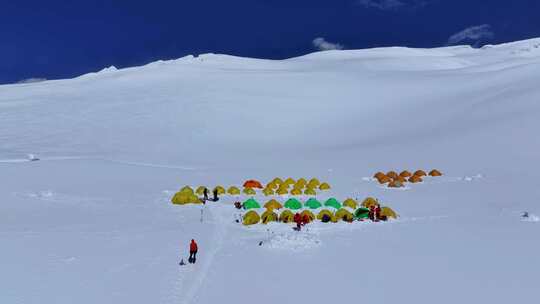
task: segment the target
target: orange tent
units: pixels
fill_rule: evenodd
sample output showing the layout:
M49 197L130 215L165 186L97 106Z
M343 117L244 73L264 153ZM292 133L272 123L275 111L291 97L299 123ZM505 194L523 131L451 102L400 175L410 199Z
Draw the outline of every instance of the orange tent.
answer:
M400 175L401 177L406 178L411 177L412 175L412 173L406 170L405 170L401 172Z
M397 177L393 180L401 182L402 184L406 182L407 180L407 179L401 176L399 176Z
M425 176L427 175L425 171L421 170L416 170L418 171L415 171L414 175L418 176L420 177Z
M401 183L401 182L397 180L395 180L391 181L388 185L388 187L393 188L399 188L404 187L403 183Z
M391 178L393 179L397 178L398 174L394 171L389 171L386 175Z
M255 180L247 180L244 184L243 186L246 188L256 188L263 189L263 187L261 183L259 181Z
M410 177L408 181L412 183L419 183L423 181L421 177L417 175L412 175L414 176Z
M434 177L438 176L442 176L442 173L439 171L435 169L434 169L430 171L429 174L429 175Z
M385 184L391 181L392 179L385 175L381 176L383 177L378 178L378 182L381 184Z
M380 179L385 176L387 176L382 172L378 172L372 177L376 179Z

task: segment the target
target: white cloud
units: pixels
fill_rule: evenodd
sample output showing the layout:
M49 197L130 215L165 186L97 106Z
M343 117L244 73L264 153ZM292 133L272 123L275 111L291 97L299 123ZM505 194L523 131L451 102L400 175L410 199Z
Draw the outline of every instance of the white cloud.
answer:
M405 4L399 0L358 0L358 4L359 4L368 8L375 8L383 10L389 10L398 8L404 6Z
M320 51L333 50L340 50L344 48L344 46L340 44L326 41L324 37L319 37L317 38L316 38L312 41L313 45L316 49Z
M464 41L470 41L479 42L479 40L490 39L494 37L495 35L491 28L491 26L487 24L472 26L450 36L448 40L448 44L453 45L451 44L456 44L460 43Z

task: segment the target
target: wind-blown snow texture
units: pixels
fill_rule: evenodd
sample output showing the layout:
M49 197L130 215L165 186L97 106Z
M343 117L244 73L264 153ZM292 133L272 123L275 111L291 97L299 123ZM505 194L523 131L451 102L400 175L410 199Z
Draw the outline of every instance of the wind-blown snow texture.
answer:
M540 145L540 39L474 49L462 46L434 49L389 48L351 51L327 51L282 61L259 60L209 54L120 70L113 68L67 80L0 86L0 273L0 303L246 303L255 300L259 303L336 303L354 300L371 303L502 303L529 302L538 297L540 221L519 218L524 211L539 215ZM396 209L401 217L392 223L314 224L299 234L282 224L246 228L234 222L236 214L231 196L206 206L172 206L168 200L182 185L239 185L248 177L265 181L275 177L319 177L335 186L330 194L340 199L374 196ZM366 179L378 170L425 169L440 168L446 176L400 191L384 189ZM181 257L186 258L190 238L198 239L200 252L197 265L177 266ZM28 154L34 154L40 161L28 161Z

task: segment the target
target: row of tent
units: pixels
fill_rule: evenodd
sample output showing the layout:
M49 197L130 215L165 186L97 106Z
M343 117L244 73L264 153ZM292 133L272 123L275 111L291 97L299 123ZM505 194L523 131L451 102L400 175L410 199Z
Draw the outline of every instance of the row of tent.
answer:
M272 199L267 202L262 206L268 210L272 210L285 208L293 210L296 210L304 208L311 209L318 209L324 207L330 207L335 209L339 209L343 207L348 207L355 210L358 206L358 202L353 199L349 198L342 202L341 202L334 198L330 198L322 203L315 198L310 198L303 203L299 200L295 198L290 198L283 204L276 200ZM251 198L245 201L244 201L242 205L245 210L253 209L257 209L261 208L261 204L254 198ZM368 203L368 209L372 205Z
M300 212L298 212L302 218L307 218L309 223L310 222L317 220L324 222L331 222L335 223L341 221L351 222L355 220L360 220L367 219L369 215L369 209L367 208L361 207L352 212L344 208L339 209L334 212L328 209L321 209L316 214L312 211L307 209ZM242 224L248 226L258 224L258 223L267 224L271 222L292 223L294 222L294 212L288 209L286 209L278 213L274 210L267 209L260 215L254 210L250 210L243 215ZM389 207L382 207L380 214L384 219L397 218L397 214Z
M381 184L387 184L388 187L395 188L404 187L404 184L408 182L413 183L419 183L423 182L423 178L428 175L434 177L442 176L442 173L436 169L432 169L428 174L423 170L418 170L413 173L405 170L398 174L396 171L390 171L386 173L381 172L377 172L373 177Z

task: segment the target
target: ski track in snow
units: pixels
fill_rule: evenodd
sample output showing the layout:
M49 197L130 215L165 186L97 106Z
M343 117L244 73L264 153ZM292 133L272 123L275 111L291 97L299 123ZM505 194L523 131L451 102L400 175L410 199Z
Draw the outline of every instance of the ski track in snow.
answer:
M216 212L212 212L210 208L204 208L205 213L210 219L214 227L213 235L211 244L215 244L215 246L210 250L208 254L203 257L204 261L199 269L199 264L192 265L192 270L188 272L183 273L184 275L180 283L183 286L177 286L176 290L177 296L185 294L180 303L188 304L196 302L199 290L203 285L213 264L217 254L222 247L227 233L227 229L228 225L223 218L221 214L216 215ZM192 284L187 291L183 291L187 277L185 276L196 273L194 278L191 278ZM204 220L209 221L208 217ZM184 268L190 268L189 266Z

